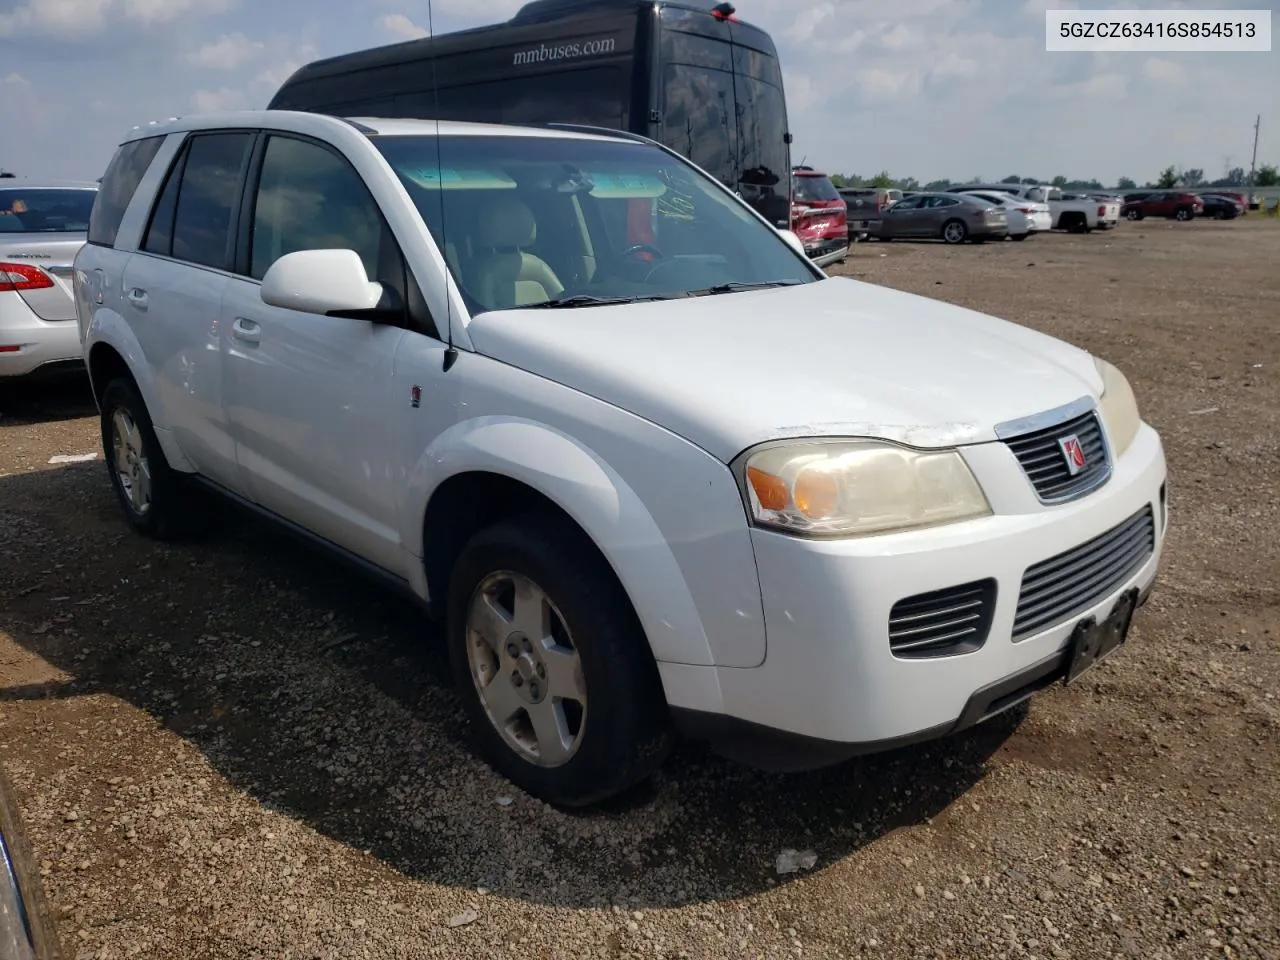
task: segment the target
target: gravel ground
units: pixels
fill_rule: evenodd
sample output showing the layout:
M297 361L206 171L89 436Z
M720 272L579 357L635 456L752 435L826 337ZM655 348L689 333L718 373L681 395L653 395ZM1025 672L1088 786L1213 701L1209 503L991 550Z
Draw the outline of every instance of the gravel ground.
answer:
M231 518L203 545L164 548L129 534L118 516L101 463L49 464L52 455L91 454L99 445L92 407L80 389L24 391L0 410L0 753L14 782L68 958L764 957L1045 958L1280 957L1280 513L1280 224L1253 217L1237 223L1123 224L1111 233L954 249L934 244L858 244L841 272L1001 315L1074 341L1113 360L1130 374L1146 417L1163 432L1170 464L1172 524L1163 577L1126 647L1074 687L1046 690L1027 708L954 738L806 776L763 776L686 746L643 793L592 814L564 814L520 794L471 757L435 638L410 608L254 521ZM812 852L794 873L778 873L777 858L785 851Z

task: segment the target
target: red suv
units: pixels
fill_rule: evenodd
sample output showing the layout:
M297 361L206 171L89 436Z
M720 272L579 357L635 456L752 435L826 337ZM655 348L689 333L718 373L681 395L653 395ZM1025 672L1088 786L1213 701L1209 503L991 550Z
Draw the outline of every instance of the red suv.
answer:
M792 172L791 228L799 236L809 257L820 267L844 259L848 251L847 205L828 177L808 166L796 166Z
M1127 197L1121 213L1130 220L1140 220L1146 217L1163 217L1185 221L1189 221L1203 213L1204 205L1200 197L1187 191L1170 190L1153 192L1142 195Z

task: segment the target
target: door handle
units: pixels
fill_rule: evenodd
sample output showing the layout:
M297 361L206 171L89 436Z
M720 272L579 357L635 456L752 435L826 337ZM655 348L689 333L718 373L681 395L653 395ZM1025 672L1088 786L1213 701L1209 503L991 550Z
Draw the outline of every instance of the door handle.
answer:
M148 305L149 299L147 291L141 288L134 288L128 290L126 294L126 298L131 305L140 310L146 310Z
M231 336L236 339L246 343L255 344L260 342L261 327L257 322L243 317L238 317L233 321Z

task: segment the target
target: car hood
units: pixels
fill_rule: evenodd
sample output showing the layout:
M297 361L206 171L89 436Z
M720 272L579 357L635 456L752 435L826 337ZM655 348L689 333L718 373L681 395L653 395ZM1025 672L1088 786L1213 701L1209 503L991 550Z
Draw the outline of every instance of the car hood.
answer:
M872 436L928 448L994 440L996 424L1036 414L1101 391L1101 380L1091 357L1082 350L1029 329L950 304L846 278L831 278L800 286L658 302L559 310L511 310L477 314L467 329L477 352L562 384L633 413L686 438L725 462L759 442L791 437Z

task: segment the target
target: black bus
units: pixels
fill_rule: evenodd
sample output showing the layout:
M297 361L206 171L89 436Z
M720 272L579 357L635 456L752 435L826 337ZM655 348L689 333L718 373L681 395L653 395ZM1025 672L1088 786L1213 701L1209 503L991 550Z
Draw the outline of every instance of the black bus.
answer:
M781 74L774 44L766 32L739 21L729 3L706 9L662 0L532 0L505 23L386 46L317 61L298 69L272 98L269 108L311 111L350 117L432 118L515 124L576 123L633 132L660 141L722 180L780 229L790 226L790 142Z

